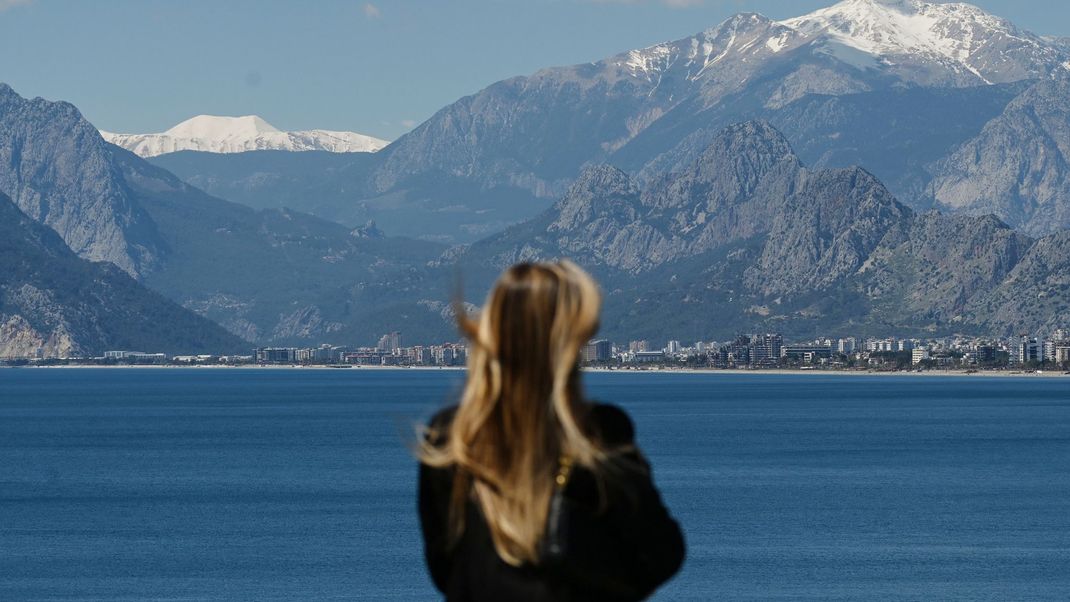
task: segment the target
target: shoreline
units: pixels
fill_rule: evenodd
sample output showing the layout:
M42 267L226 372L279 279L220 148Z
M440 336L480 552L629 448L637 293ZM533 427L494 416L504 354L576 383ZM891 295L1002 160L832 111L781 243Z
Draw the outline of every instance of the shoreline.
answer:
M658 370L606 369L585 369L585 371L604 373L644 373L713 374L748 375L759 376L763 375L786 376L792 375L856 377L865 376L900 377L963 377L1028 378L1070 378L1070 374L1059 371L1042 371L1034 372L983 370L972 372L965 370L891 371L862 370L780 369L705 369L685 368L677 369L671 368Z
M584 372L593 373L719 375L776 376L790 376L794 375L858 377L864 376L899 377L941 377L1018 378L1070 378L1070 374L1060 371L1039 371L1035 372L982 370L972 372L965 370L890 371L799 369L775 369L653 368L636 369L624 368L582 368ZM27 365L23 366L0 366L0 369L68 369L138 370L153 369L176 370L292 370L336 371L340 370L373 371L465 371L465 366L389 366L355 365L334 366L326 365L85 365L48 365L42 366Z
M107 370L120 369L128 369L141 370L147 369L186 370L315 370L333 371L346 370L367 370L386 371L390 370L399 371L403 370L436 371L462 371L467 369L463 366L384 366L362 365L286 365L282 364L262 365L251 364L237 365L184 365L162 364L158 365L150 364L126 365L96 365L77 364L73 365L44 365L0 366L0 369L103 369Z

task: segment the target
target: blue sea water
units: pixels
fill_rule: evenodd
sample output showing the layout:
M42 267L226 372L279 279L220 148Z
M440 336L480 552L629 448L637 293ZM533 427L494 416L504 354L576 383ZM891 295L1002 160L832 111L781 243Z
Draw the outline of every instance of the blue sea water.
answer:
M422 563L415 503L415 464L405 445L414 423L457 395L462 372L338 370L0 370L0 600L436 600ZM1070 380L733 374L598 373L585 376L592 397L617 403L630 411L667 503L685 528L690 551L684 568L655 598L659 600L879 599L1070 600Z

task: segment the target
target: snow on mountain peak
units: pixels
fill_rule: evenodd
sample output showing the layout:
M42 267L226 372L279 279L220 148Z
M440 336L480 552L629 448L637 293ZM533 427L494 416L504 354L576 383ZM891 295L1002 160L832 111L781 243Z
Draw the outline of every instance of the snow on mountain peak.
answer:
M998 44L1016 51L1025 50L1043 54L1052 48L1039 37L1019 30L1011 23L967 3L936 3L919 0L844 0L839 3L803 16L779 22L809 37L823 36L831 40L872 55L915 55L957 63L987 82L985 65L975 60L980 51Z
M162 133L146 134L120 134L100 131L104 139L144 157L150 157L185 150L219 153L232 153L259 150L311 151L316 150L335 152L375 152L388 145L387 141L353 132L324 130L320 129L288 132L279 130L259 116L251 115L236 117L200 115L182 122Z
M252 138L262 134L279 132L281 131L258 116L253 115L234 117L203 115L199 115L180 123L165 132L169 136L185 138L220 139L235 137L242 138Z
M757 13L742 13L729 18L718 26L707 30L687 39L664 43L624 53L609 60L616 66L624 69L633 76L655 81L666 71L676 66L682 66L686 71L685 80L694 80L728 56L743 53L758 54L769 51L775 52L786 43L785 36L793 32Z

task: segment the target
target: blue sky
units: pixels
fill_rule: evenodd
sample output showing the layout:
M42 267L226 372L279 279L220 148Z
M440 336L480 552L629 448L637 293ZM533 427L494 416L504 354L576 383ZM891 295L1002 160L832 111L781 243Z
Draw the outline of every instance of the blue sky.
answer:
M258 114L281 129L352 129L392 140L448 103L503 78L529 73L541 67L592 61L625 50L683 37L715 25L735 12L751 11L782 19L831 4L833 0L375 0L371 2L351 0L0 0L0 78L23 95L72 101L99 128L122 132L156 132L196 114ZM1070 36L1070 3L1063 0L977 0L973 3L1040 34Z

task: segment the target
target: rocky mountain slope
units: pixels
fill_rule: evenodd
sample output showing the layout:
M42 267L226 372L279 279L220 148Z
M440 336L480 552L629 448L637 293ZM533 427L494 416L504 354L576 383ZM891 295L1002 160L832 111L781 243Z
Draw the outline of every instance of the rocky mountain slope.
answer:
M431 242L385 237L373 225L352 229L289 209L257 211L211 197L116 146L116 159L126 180L139 192L138 199L176 252L160 268L142 276L148 286L213 319L243 337L266 344L325 341L338 343L373 342L377 334L397 329L399 321L409 322L416 328L430 324L440 333L446 330L436 312L416 306L412 311L395 309L404 301L422 299L424 265L443 251L444 247Z
M339 153L375 152L387 145L387 141L354 132L323 130L319 129L304 131L281 131L257 116L225 117L221 116L199 115L185 121L162 133L146 134L122 134L100 131L105 140L131 151L143 157L149 157L186 150L216 153L238 153L257 150L310 151L324 151Z
M380 190L390 189L408 175L433 169L497 182L501 177L541 194L558 192L585 161L609 159L656 123L664 127L715 106L737 104L739 95L766 108L779 108L810 94L838 95L905 86L964 87L1042 77L1064 69L1069 56L1059 47L969 5L928 3L917 0L847 0L825 10L779 23L755 14L741 14L695 36L621 54L596 63L551 69L501 82L446 108L386 150L374 182Z
M1014 231L994 217L945 216L935 212L918 214L898 202L875 177L858 168L812 170L803 166L782 134L762 122L749 122L724 129L694 163L643 188L626 174L610 166L589 167L556 206L538 218L471 246L459 259L482 288L499 269L518 260L563 256L574 257L599 274L606 292L605 332L614 337L699 336L721 338L745 331L781 331L791 335L979 332L998 334L1025 332L1054 324L1067 309L1069 299L1064 295L1066 236L1058 234L1037 241ZM1015 309L1011 301L1020 291L1030 298Z
M249 344L210 321L146 289L113 264L106 262L93 263L77 257L54 231L38 223L20 211L10 198L0 192L0 358L94 356L110 349L142 350L147 352L198 353L248 353Z
M971 301L967 307L967 318L991 329L1000 329L1009 333L1028 333L1040 331L1045 333L1064 326L1067 314L1067 301L1070 297L1070 232L1063 231L1038 240L1004 280L991 292Z
M952 154L930 165L935 202L942 208L977 215L991 213L1028 233L1042 235L1070 226L1070 76L1041 81L1030 87L1008 104L1002 113L987 123L981 132L958 147Z
M151 219L133 198L132 192L125 186L110 159L109 147L73 105L41 99L23 99L5 84L0 84L0 191L10 196L24 213L54 229L75 252L90 260L112 262L133 276L157 264L167 253L167 247Z

